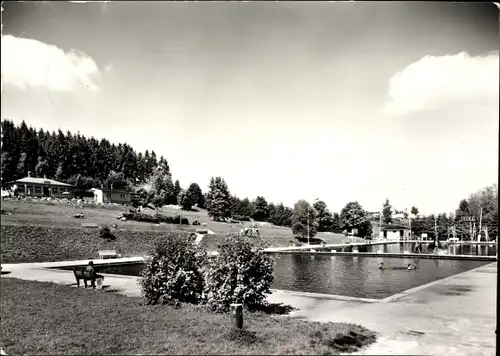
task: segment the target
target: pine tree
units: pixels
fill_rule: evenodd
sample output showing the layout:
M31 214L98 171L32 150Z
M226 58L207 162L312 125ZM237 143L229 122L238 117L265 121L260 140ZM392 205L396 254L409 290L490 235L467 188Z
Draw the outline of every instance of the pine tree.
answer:
M252 218L256 220L257 221L266 221L269 215L268 204L264 197L260 196L258 196L253 203L253 205Z
M217 221L223 221L225 218L230 217L230 195L228 187L226 183L222 177L212 177L209 186L209 190L207 194L206 203L208 211L209 216L213 219Z
M391 212L392 207L390 204L388 199L387 198L383 205L383 212L382 210L383 218L384 222L387 223L387 224L392 223L392 210Z

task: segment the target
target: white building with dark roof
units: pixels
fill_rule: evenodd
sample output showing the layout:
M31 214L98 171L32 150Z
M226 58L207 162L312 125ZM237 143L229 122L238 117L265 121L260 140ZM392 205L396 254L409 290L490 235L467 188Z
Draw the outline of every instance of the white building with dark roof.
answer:
M50 197L59 198L72 197L75 188L73 185L57 181L52 179L31 177L29 176L9 183L11 185L15 185L18 193L27 197Z

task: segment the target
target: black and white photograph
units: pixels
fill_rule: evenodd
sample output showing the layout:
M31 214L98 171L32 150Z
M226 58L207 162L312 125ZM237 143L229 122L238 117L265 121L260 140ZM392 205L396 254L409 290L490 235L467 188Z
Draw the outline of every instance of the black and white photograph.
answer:
M1 8L1 204L0 355L436 355L491 356L497 354L499 98L500 4L491 2L371 1L2 1Z

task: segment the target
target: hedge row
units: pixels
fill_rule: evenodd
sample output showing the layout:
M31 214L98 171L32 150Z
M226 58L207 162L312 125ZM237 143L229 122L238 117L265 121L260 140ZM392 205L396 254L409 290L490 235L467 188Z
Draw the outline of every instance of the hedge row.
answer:
M174 224L178 224L189 225L189 220L183 216L182 219L179 215L175 216L167 216L159 214L154 215L154 216L142 213L134 213L128 212L130 213L123 213L123 217L124 217L128 220L132 220L142 222L148 222L158 224L161 222L165 223Z

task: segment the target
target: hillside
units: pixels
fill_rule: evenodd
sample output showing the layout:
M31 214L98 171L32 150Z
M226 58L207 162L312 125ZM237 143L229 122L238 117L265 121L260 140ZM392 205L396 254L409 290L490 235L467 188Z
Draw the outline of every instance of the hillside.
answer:
M6 213L1 216L1 255L3 263L53 261L95 258L99 249L115 249L125 257L143 255L149 252L153 240L157 237L176 238L181 233L192 233L199 229L210 229L215 235L206 235L200 246L207 250L215 250L223 237L233 233L238 233L245 224L230 224L212 221L204 210L181 213L191 221L197 219L204 225L200 226L187 225L155 224L132 221L122 221L116 218L128 209L122 206L74 208L67 204L50 203L46 202L3 200L1 209ZM288 246L300 243L294 239L291 229L265 224L259 228L262 237L247 237L252 243L269 247ZM111 229L116 237L115 241L107 241L99 237L99 229L83 228L81 223L94 223L100 226L118 225L116 229ZM321 233L317 237L328 243L340 243L347 239L341 235ZM168 207L159 210L163 215L176 216L180 211ZM84 212L84 219L74 219L72 214Z

